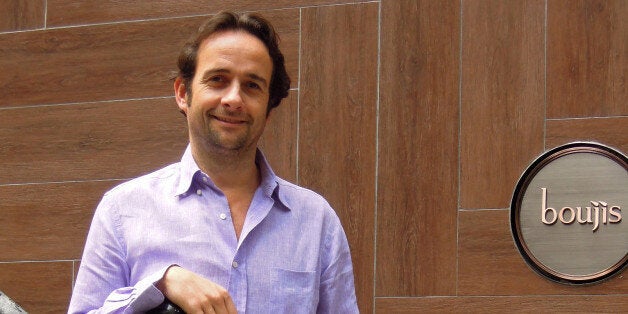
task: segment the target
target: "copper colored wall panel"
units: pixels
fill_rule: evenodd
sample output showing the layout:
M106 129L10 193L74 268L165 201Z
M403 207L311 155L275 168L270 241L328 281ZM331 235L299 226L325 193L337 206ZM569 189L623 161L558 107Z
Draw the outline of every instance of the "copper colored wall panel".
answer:
M0 73L0 85L3 89L3 96L0 100L0 107L11 107L24 105L68 103L165 96L172 96L173 92L171 80L172 73L177 70L176 59L183 43L207 17L162 20L68 28L14 34L10 36L0 36ZM269 12L268 18L272 20L281 34L283 51L286 56L287 69L292 77L297 77L298 47L298 9Z
M66 313L72 284L71 278L73 270L71 261L55 261L51 262L4 263L0 263L0 289L29 313Z
M463 1L462 49L462 73L461 167L461 207L466 209L485 208L502 208L507 207L512 188L529 160L543 151L544 93L544 1L535 0L525 1Z
M24 105L69 103L172 95L172 85L169 81L170 72L176 69L176 58L178 50L188 33L199 23L200 19L158 21L59 29L20 33L9 36L0 36L0 53L4 58L0 59L0 70L4 75L0 77L0 84L3 88L3 96L0 100L0 107L11 107Z
M409 1L389 1L382 4L382 42L380 96L379 151L377 220L377 279L376 296L450 295L455 293L456 263L455 259L457 202L457 173L459 108L458 87L459 2Z
M548 5L547 54L548 63L547 76L547 110L548 118L589 117L628 115L628 37L626 33L628 26L628 0L585 0L571 1L549 0Z
M266 125L265 130L260 141L259 146L268 160L276 175L284 179L292 182L296 182L296 169L297 119L298 105L296 92L292 91L287 98L283 100L279 107L274 108L270 114L270 119Z
M27 30L42 28L45 23L45 0L2 0L0 3L0 32L5 32Z
M377 103L377 25L371 22L378 19L378 4L362 4L304 9L302 24L302 48L299 117L299 151L298 182L324 195L337 212L342 222L351 245L358 300L362 312L372 312L374 230L375 168L376 107Z
M612 117L608 118L571 119L565 120L551 120L547 122L547 126L546 147L549 149L564 144L575 141L594 141L611 146L628 154L628 117Z
M535 273L524 261L520 255L514 243L510 230L509 210L475 210L473 211L461 211L459 217L459 242L458 255L459 263L458 294L470 296L545 295L572 294L607 294L609 290L617 294L628 294L628 279L624 276L618 276L612 280L600 284L588 286L570 286L552 282Z
M144 18L158 18L184 16L190 16L216 13L222 10L247 11L254 11L303 7L341 3L348 3L346 0L225 0L145 0L127 1L122 3L118 0L47 0L49 24L53 26L75 25L136 20ZM354 2L367 2L370 0L359 0ZM268 11L263 13L268 16Z
M2 235L0 239L0 262L40 260L61 260L80 259L88 228L92 219L93 212L105 191L122 182L119 181L104 181L102 182L82 182L0 186L0 226L2 226ZM0 290L4 289L0 284Z
M620 313L625 311L628 300L627 296L520 296L498 297L490 296L486 297L448 297L381 299L376 300L376 313L397 314L424 313L551 313Z
M34 107L0 110L0 174L0 184L83 180L128 178L149 172L174 161L178 161L187 143L186 119L179 113L173 98L163 98L132 101Z

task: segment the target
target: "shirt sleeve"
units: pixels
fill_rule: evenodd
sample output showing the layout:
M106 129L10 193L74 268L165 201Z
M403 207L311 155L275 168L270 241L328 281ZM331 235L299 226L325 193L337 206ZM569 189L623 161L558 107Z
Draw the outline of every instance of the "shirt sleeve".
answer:
M163 294L155 287L155 283L161 279L168 267L166 267L139 281L131 287L129 283L130 271L125 259L124 242L118 237L116 212L106 195L97 208L88 234L77 278L74 287L68 313L125 313L144 312L159 305L164 299Z
M322 256L323 264L319 294L319 304L317 309L317 313L359 313L355 291L353 270L349 246L346 236L338 218L334 213L330 229L325 240L325 249Z

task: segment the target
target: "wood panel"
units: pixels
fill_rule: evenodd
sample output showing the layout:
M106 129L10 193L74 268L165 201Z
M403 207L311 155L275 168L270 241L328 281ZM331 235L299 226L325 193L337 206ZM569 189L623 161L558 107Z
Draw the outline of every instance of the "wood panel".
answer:
M71 290L72 262L41 262L19 263L0 263L0 289L29 313L66 313L68 308Z
M69 0L48 0L48 24L52 26L75 25L133 20L195 15L216 13L221 10L246 11L254 11L302 7L343 3L348 2L344 0L231 0L226 1L206 0L181 0L177 1L165 0L141 0L126 2L122 5L119 0L85 0L81 1ZM359 0L354 2L367 2L370 0Z
M2 0L0 3L0 32L18 31L42 28L45 24L45 0Z
M173 98L163 98L132 101L53 106L34 107L0 110L0 174L0 184L6 184L78 180L130 178L150 171L179 160L187 143L186 119L179 113Z
M376 296L450 295L455 293L457 191L458 179L457 168L459 111L458 82L460 10L458 1L388 1L382 3L381 65L377 221Z
M625 84L628 73L628 2L623 0L591 0L563 1L549 0L548 6L547 55L548 62L547 79L547 114L549 118L614 116L628 115L628 89Z
M458 258L459 262L458 273L459 280L458 295L474 296L491 295L554 295L607 294L611 291L615 294L628 294L628 277L621 274L603 283L587 286L570 286L553 282L537 274L526 264L515 246L510 230L509 210L488 210L480 211L473 211L461 211L459 217L459 224L460 228Z
M491 296L483 297L443 297L421 298L380 298L376 299L376 313L396 314L407 313L619 313L624 312L628 304L628 296L527 296L495 297Z
M461 161L461 206L466 209L485 208L506 208L514 185L529 161L543 150L544 89L544 0L517 1L463 1L462 72Z
M93 213L104 192L120 182L116 181L107 181L103 182L88 182L0 186L0 199L4 200L0 204L0 226L2 226L2 237L0 237L0 261L49 260L57 260L80 259Z
M17 106L35 104L48 104L95 101L128 98L136 98L172 95L172 85L169 81L170 71L176 70L176 58L178 51L187 35L200 23L201 18L185 20L176 20L108 25L50 30L15 34L11 36L0 36L0 54L6 58L0 59L0 71L5 74L0 79L4 92L0 103L0 107Z
M610 118L571 119L567 120L553 120L547 121L546 129L546 147L549 149L564 144L575 141L596 141L613 147L624 152L624 154L628 154L628 117L614 117Z
M0 70L0 84L3 88L3 96L0 100L0 107L8 107L37 104L69 103L164 96L173 96L171 77L176 68L176 60L182 44L207 17L185 18L58 29L13 34L9 36L0 36ZM286 58L287 68L291 77L297 78L299 10L270 11L267 17L274 23L283 40L281 45Z
M301 185L311 188L325 196L338 213L350 243L354 265L356 293L361 311L367 313L372 311L374 236L375 163L377 62L377 28L378 4L361 4L339 6L308 8L303 10L302 27L302 50L299 116L298 180Z
M291 91L288 97L282 101L280 105L272 110L270 114L270 119L267 124L259 143L259 148L263 151L275 174L291 182L296 182L297 173L296 170L296 159L298 107L298 97L297 92Z

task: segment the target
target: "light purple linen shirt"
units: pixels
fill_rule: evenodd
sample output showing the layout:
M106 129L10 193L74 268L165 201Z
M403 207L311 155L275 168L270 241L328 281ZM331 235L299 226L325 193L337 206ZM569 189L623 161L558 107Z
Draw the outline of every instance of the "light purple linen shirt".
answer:
M226 197L198 167L188 146L180 162L122 184L107 192L96 209L84 250L68 313L133 313L144 312L160 304L164 299L163 295L154 285L171 265L177 265L197 273L225 287L233 299L239 313L358 313L350 252L346 237L338 217L330 206L320 195L276 177L260 151L255 159L261 173L261 183L256 191L246 217L239 241L236 237Z

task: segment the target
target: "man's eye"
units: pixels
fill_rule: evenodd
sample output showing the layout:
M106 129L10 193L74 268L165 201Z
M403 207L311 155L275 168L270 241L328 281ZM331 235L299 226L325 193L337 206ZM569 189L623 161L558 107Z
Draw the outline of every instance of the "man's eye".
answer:
M218 75L216 76L212 76L208 77L203 80L203 83L209 86L216 86L222 84L224 84L225 80L226 79L222 76Z
M248 88L255 89L261 89L261 88L258 83L253 82L249 82L247 85Z

